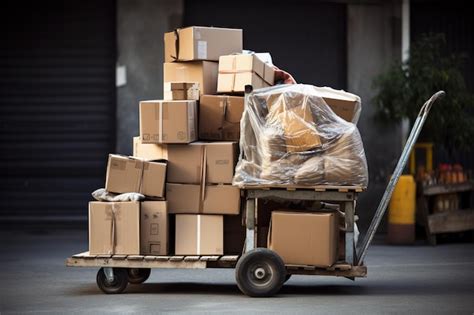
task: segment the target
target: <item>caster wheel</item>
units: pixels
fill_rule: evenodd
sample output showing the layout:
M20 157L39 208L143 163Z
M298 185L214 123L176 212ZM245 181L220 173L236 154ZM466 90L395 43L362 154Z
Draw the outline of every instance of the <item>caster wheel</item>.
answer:
M104 268L100 268L97 274L96 281L98 286L104 293L109 294L118 294L124 291L128 284L128 276L127 269L123 268L113 268L113 273L114 277L113 281L109 281L105 275Z
M284 282L285 283L291 278L291 274L286 274Z
M279 255L272 251L266 248L257 248L246 253L238 260L236 267L236 281L239 288L244 294L253 297L266 297L274 295L279 291L283 284L287 273L283 261Z
M140 284L146 281L149 277L151 272L151 268L129 268L128 271L128 282L132 284Z

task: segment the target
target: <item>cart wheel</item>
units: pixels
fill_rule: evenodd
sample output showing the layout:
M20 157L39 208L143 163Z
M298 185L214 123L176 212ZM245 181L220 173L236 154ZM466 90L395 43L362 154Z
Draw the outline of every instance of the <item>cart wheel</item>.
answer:
M113 268L114 281L108 281L103 268L100 268L97 274L96 281L98 286L104 293L109 294L118 294L123 292L127 286L128 282L128 276L127 269L123 268Z
M287 273L285 278L284 283L285 283L291 278L291 274Z
M274 295L279 291L283 284L287 273L283 261L279 255L272 251L266 248L257 248L244 254L238 261L236 267L236 281L239 288L244 294L253 297L265 297Z
M132 284L140 284L146 281L149 277L151 272L151 268L129 268L128 271L128 282Z

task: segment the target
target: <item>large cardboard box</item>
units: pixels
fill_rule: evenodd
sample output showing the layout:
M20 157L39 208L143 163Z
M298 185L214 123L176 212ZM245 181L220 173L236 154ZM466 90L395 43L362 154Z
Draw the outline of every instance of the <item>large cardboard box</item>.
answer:
M164 100L199 100L199 84L194 82L164 82Z
M167 201L145 201L141 202L140 221L140 255L168 255L168 224Z
M269 248L279 254L286 264L307 265L312 265L320 267L329 267L335 263L337 256L338 236L339 232L337 219L335 213L323 213L319 212L307 213L298 213L283 211L274 211L272 214L268 243Z
M240 189L231 185L208 185L204 187L197 184L181 184L167 183L166 188L167 199L168 203L169 213L176 214L182 213L187 214L215 214L238 215L240 212Z
M215 94L217 90L217 85L218 63L209 61L194 61L192 62L174 62L164 63L163 67L164 75L164 83L176 81L197 82L199 83L200 91L200 95L207 94Z
M89 202L89 252L94 255L107 254L138 255L140 252L140 206L139 202Z
M274 83L275 72L272 66L262 61L255 54L242 54L238 55L221 56L219 60L217 92L221 92L225 93L229 92L245 92L245 85L251 85L255 88L261 88L273 85Z
M204 27L192 26L165 33L164 38L164 55L165 62L180 61L203 60L209 60L218 61L220 56L235 53L241 53L243 45L243 33L242 29L236 29L209 27Z
M176 220L175 255L223 255L223 215L176 215Z
M244 98L239 96L213 95L203 95L200 100L199 105L199 139L204 140L216 140L239 141L240 135L240 122L244 109Z
M167 144L143 143L140 139L140 137L133 137L133 157L136 157L147 160L158 160L167 158Z
M117 193L138 192L151 197L164 197L164 187L166 176L166 171L167 165L165 161L147 161L126 156L110 154L108 160L105 188L107 191Z
M155 100L151 101L141 101L139 106L140 136L142 143L188 143L197 140L197 106L196 101L170 101Z

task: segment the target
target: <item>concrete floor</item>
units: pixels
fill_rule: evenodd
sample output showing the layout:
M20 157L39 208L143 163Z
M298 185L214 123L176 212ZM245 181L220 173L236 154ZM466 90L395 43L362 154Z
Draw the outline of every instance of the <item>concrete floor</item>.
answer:
M276 313L363 313L459 313L474 314L474 244L451 244L434 247L424 246L397 247L387 246L372 246L367 259L369 277L353 282L344 278L295 276L285 285L277 297L264 299L249 298L242 295L235 284L233 270L154 270L150 278L145 284L128 287L125 295L103 295L95 285L96 269L68 268L64 265L65 257L87 249L87 232L74 230L48 234L42 233L14 233L6 231L1 232L0 251L1 276L0 289L0 314L19 313L107 313L111 312L128 313L186 312L205 313L269 312Z

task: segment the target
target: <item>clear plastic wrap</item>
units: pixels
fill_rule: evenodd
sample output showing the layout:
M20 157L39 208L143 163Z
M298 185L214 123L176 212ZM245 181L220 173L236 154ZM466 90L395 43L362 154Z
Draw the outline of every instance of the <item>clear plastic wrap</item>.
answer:
M233 184L238 186L265 185L271 186L288 185L308 186L325 185L361 186L366 187L368 183L368 170L362 141L356 125L341 118L334 113L321 96L320 88L309 85L295 84L293 85L282 85L256 90L250 94L241 121L240 154L234 177ZM355 115L360 116L360 102Z

